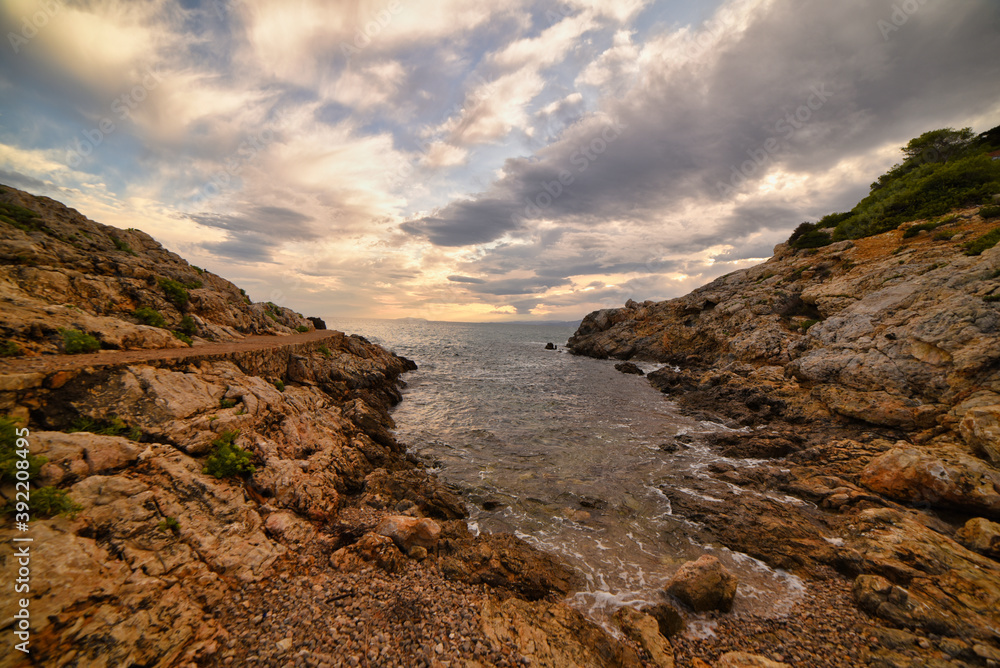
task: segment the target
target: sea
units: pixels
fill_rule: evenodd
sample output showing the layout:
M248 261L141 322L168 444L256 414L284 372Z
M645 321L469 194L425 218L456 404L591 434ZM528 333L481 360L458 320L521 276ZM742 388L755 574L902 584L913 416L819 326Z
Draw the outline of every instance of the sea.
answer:
M403 401L393 410L397 438L431 471L464 498L470 512L469 527L476 532L511 532L566 562L581 573L587 585L569 602L602 624L621 605L639 606L660 600L663 585L682 563L708 553L716 556L741 579L734 612L745 611L764 616L783 616L803 591L799 578L713 543L698 523L676 514L663 490L712 498L712 490L729 486L712 478L706 469L719 460L738 466L755 466L764 462L726 459L701 442L699 437L729 429L724 424L685 417L668 398L650 386L644 377L617 372L612 361L571 355L564 346L577 324L490 324L330 318L328 327L362 336L416 362L419 370L406 374ZM671 453L660 448L679 435L691 444ZM688 624L693 633L711 633L711 622ZM648 373L661 365L638 364Z

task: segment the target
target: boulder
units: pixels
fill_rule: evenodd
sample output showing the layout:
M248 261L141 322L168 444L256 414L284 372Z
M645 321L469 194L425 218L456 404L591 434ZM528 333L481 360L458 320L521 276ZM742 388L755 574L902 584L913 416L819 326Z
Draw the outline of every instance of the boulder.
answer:
M1000 560L1000 524L981 518L972 518L956 533L956 540L968 549L993 558Z
M325 321L318 317L308 317L305 319L312 323L316 330L326 330L327 328Z
M636 364L629 362L623 362L615 364L615 369L624 374L639 375L641 376L646 374Z
M715 668L791 668L788 664L771 660L762 656L743 652L738 652L734 651L723 654L715 664Z
M882 391L869 391L861 392L839 387L828 386L820 389L820 398L830 410L841 415L877 425L908 430L932 428L941 409L935 405L925 405L916 400Z
M409 554L413 548L418 547L428 550L433 550L436 546L441 534L441 526L433 520L428 518L418 518L406 516L389 516L382 520L376 529L376 533L390 538L402 552Z
M696 612L703 612L711 610L719 610L727 612L731 610L738 586L738 579L726 569L716 557L709 555L704 555L698 559L685 563L670 580L665 590Z
M659 668L673 668L675 664L673 652L669 642L660 632L657 620L651 616L627 606L616 611L613 616L613 620L623 634L634 642L649 655L652 664Z
M370 563L375 565L389 573L397 573L403 571L407 566L407 559L397 548L389 537L370 532L363 536L355 543L337 550L330 556L330 565L337 569L346 572L355 571Z
M945 507L975 514L985 514L991 517L1000 517L1000 471L956 448L929 449L906 447L892 449L871 461L861 474L861 482L865 487L899 501L915 504L927 504L933 507Z
M547 342L545 346L545 350L556 350L557 346L551 342Z
M959 427L961 435L973 451L996 466L1000 466L1000 405L974 408L967 411Z

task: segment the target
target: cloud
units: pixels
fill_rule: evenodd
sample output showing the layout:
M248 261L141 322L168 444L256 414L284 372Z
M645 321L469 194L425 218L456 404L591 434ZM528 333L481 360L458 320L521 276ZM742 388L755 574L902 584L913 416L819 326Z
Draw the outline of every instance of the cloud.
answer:
M447 277L449 281L461 283L478 284L483 284L487 283L487 280L470 277L453 275Z
M271 238L278 242L316 239L320 236L310 225L312 218L287 208L275 206L254 206L242 214L236 215L203 214L190 216L192 220L202 225L232 232L245 232Z

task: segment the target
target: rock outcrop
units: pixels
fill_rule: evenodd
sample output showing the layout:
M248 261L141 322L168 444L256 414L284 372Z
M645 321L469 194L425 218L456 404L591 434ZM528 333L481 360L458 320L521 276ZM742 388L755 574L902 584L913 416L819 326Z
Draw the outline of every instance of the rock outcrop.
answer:
M716 610L727 612L731 610L738 588L738 580L721 563L717 558L710 555L704 555L697 560L685 563L670 580L666 587L666 592L675 597L694 611L701 612Z
M808 576L831 566L853 578L855 603L883 623L941 634L943 646L966 648L951 654L975 663L998 649L996 525L1000 500L1000 245L976 255L965 255L963 244L998 226L971 207L944 221L938 234L904 234L911 223L881 235L801 251L781 243L767 263L726 275L686 296L661 303L629 301L624 307L589 314L567 345L574 354L664 364L646 378L688 414L723 423L735 429L704 440L729 457L773 460L744 467L719 462L708 469L733 490L700 499L663 487L674 513L703 523L724 545ZM688 444L674 441L660 448L667 456ZM916 662L937 660L928 654Z

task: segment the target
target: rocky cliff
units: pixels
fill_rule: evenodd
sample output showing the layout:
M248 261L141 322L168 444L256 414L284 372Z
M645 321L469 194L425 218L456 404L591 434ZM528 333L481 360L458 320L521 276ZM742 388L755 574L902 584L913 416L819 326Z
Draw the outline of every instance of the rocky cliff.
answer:
M1000 657L1000 553L991 545L1000 540L1000 346L1000 247L968 246L999 227L997 219L985 219L977 206L936 221L914 221L879 235L805 250L781 244L767 263L729 274L683 297L659 303L630 301L625 307L589 314L568 344L573 353L597 357L654 361L667 365L649 375L649 381L687 411L727 422L735 431L714 438L714 444L728 456L749 458L745 466L715 465L713 475L735 486L731 497L709 501L673 494L674 512L706 522L724 543L783 567L818 576L829 566L854 579L855 604L889 624L951 637L969 646L947 656L981 666ZM740 487L789 495L787 504L739 495ZM883 665L926 665L886 649Z
M4 355L64 352L67 342L62 332L70 329L94 337L103 349L128 349L181 347L206 341L232 341L249 334L285 334L314 328L311 322L291 310L268 303L254 303L235 285L215 274L193 266L137 229L122 230L97 223L56 201L0 185L0 324L3 339L0 350Z
M511 535L472 535L466 525L464 504L412 461L394 435L390 407L400 400L401 375L415 365L357 336L304 330L313 326L286 308L249 302L232 283L189 265L141 232L101 226L52 201L5 188L0 193L0 280L4 359L0 360L0 500L5 516L0 535L0 572L7 587L27 568L28 589L0 598L0 628L6 640L0 666L495 665L512 666L532 660L550 665L642 665L642 650L614 638L559 601L579 583L575 573ZM93 337L95 345L72 348L83 337ZM25 441L16 441L14 428L29 430ZM28 654L12 648L15 640L27 642ZM265 332L286 337L245 337Z

